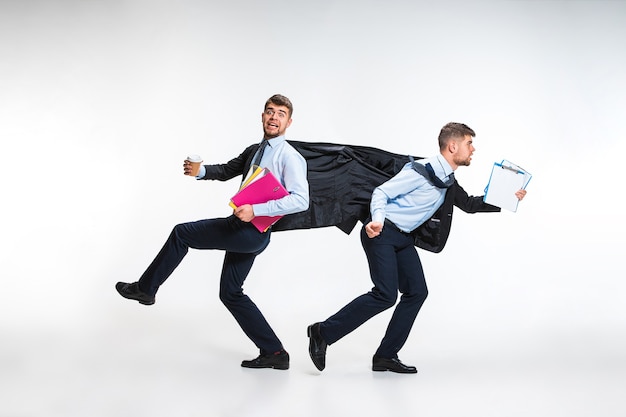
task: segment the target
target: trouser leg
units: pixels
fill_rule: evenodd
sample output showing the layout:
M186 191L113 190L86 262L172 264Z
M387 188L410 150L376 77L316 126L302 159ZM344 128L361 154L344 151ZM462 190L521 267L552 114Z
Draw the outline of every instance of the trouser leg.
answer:
M242 222L234 216L226 218L209 219L180 224L174 227L167 240L153 261L139 279L139 288L144 292L150 295L155 295L159 288L173 272L187 254L189 248L200 249L217 249L247 253L259 252L262 248L266 247L269 241L269 233L261 234L249 223Z
M255 257L266 248L270 240L270 232L260 233L252 224L241 221L233 215L227 218L210 219L176 225L161 250L139 280L140 289L147 294L154 295L187 254L189 248L200 249L217 249L226 251L220 282L220 298L249 338L263 351L274 352L282 349L282 344L258 308L250 298L243 293L243 284L254 262Z
M386 333L379 347L375 355L386 358L395 358L400 350L405 344L417 315L427 296L428 292L421 262L414 246L412 244L397 252L399 289L402 294L399 302L395 309L387 328Z
M220 285L220 299L231 313L245 333L260 350L262 354L274 353L283 349L281 342L257 306L243 291L243 284L253 264L256 254L250 254L227 252L225 256Z
M336 313L320 324L320 329L322 336L328 344L332 344L357 328L372 317L393 306L397 298L397 264L395 260L395 237L392 230L383 230L380 236L370 239L362 228L361 233L361 241L367 257L370 270L370 275L374 286L371 291L356 298Z

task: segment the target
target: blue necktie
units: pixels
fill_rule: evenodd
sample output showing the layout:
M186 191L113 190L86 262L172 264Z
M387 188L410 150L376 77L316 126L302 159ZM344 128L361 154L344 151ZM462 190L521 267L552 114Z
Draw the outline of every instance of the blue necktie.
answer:
M264 139L263 139L259 146L257 153L252 163L252 167L259 166L261 160L264 152L268 144L268 140Z
M434 185L439 188L448 188L455 182L454 173L452 173L448 176L448 180L444 182L438 177L437 177L431 164L429 163L423 165L415 162L413 156L408 156L412 164L412 168L417 172L428 180Z

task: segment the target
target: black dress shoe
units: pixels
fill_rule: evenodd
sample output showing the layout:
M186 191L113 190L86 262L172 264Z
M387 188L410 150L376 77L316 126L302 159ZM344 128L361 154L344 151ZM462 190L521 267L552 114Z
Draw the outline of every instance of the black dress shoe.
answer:
M326 342L321 335L320 328L320 322L308 326L307 330L307 334L309 338L309 353L312 360L317 369L321 371L325 369L325 359L327 346Z
M138 286L138 282L130 283L118 282L115 287L119 294L125 298L135 300L142 304L147 305L151 305L155 303L155 296L151 296L141 291Z
M242 361L241 366L248 368L270 368L282 370L286 370L289 369L289 355L286 351L282 350L271 354L260 354L257 358L250 360L246 360Z
M382 358L374 355L372 370L375 371L389 371L397 373L417 373L417 369L413 366L409 366L404 364L397 358Z

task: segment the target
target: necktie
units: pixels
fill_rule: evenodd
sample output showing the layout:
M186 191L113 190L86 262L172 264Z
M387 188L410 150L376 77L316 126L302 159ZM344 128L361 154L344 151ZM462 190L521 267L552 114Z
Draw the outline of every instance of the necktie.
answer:
M448 176L448 180L444 182L438 177L437 177L431 164L429 163L423 165L415 162L413 156L408 156L412 164L412 168L417 172L428 180L434 185L439 188L448 188L455 182L454 173L452 173Z
M252 167L259 166L259 165L264 152L268 144L268 140L264 139L263 139L259 146L259 147L252 163Z

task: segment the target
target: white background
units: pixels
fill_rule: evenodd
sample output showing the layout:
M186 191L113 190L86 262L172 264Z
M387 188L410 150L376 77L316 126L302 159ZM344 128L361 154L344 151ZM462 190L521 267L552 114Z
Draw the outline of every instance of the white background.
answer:
M623 260L625 248L621 168L626 150L626 1L468 1L462 2L366 1L58 1L0 0L0 118L2 198L0 253L0 416L275 416L407 414L425 416L623 416L626 411L626 287ZM188 153L200 153L207 163L224 163L260 138L263 101L276 92L290 97L295 107L288 139L368 145L399 153L429 156L437 152L436 137L442 125L450 121L465 122L477 132L472 167L457 170L457 178L469 193L481 195L494 161L509 159L534 174L518 213L467 215L457 210L449 244L441 254L420 253L431 292L399 357L420 370L417 376L370 372L371 360L392 311L380 314L328 350L327 369L319 374L307 356L306 325L323 319L372 286L356 230L347 236L335 228L274 233L270 247L258 258L245 286L292 354L290 371L244 370L238 364L258 353L217 298L222 252L192 251L162 288L153 307L121 299L114 289L115 281L137 281L176 223L226 215L236 182L198 182L182 175L182 161Z

